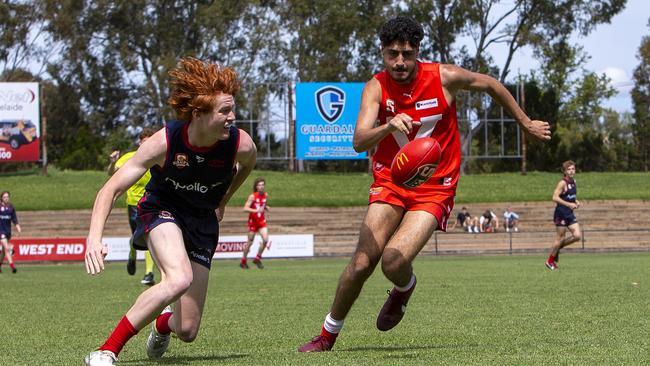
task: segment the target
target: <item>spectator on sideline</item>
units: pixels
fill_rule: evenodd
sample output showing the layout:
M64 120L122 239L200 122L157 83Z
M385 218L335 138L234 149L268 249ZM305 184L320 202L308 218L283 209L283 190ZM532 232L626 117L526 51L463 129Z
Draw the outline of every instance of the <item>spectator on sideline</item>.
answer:
M3 191L0 196L0 273L2 272L1 268L5 255L13 274L17 272L13 259L13 246L9 241L12 236L12 223L14 224L18 233L21 233L21 227L18 221L15 208L13 206L10 202L10 193L7 191Z
M580 240L581 234L580 226L573 211L580 207L580 202L577 198L577 187L574 178L576 171L576 167L573 161L567 160L562 165L563 178L558 183L553 193L552 199L557 204L554 213L554 222L556 226L556 237L548 258L544 265L551 270L558 270L559 254L560 250L565 247ZM570 235L567 235L567 229Z
M506 232L510 232L512 229L515 233L519 231L518 227L519 221L519 215L513 211L512 211L511 207L507 207L506 211L505 211L503 216L504 218L504 223L503 223L506 230Z
M248 233L247 242L245 246L240 264L241 269L248 269L247 258L256 233L260 234L262 241L253 262L260 270L264 268L261 260L263 252L268 244L268 229L266 223L266 219L265 212L271 210L267 203L268 194L265 190L265 182L264 178L258 178L254 180L253 193L249 195L247 200L243 208L244 212L249 212L248 225Z
M457 214L455 223L448 229L451 230L455 229L458 224L462 230L471 233L479 233L478 218L474 216L474 217L469 213L466 207L462 207L461 211Z
M499 223L497 215L492 211L488 209L479 217L480 232L484 233L488 233L497 232L499 228Z
M136 228L137 206L138 202L145 193L145 188L151 177L150 171L147 171L140 179L127 190L126 205L127 203L127 215L132 234L134 233ZM134 156L137 150L128 152L121 156L119 150L114 150L109 157L110 162L106 172L111 176L129 160ZM153 269L155 264L149 251L145 249L145 273L141 283L150 286L155 284ZM127 262L127 273L133 276L136 272L136 250L131 241L131 245ZM138 146L143 143L157 131L151 128L145 128L140 132Z
M358 244L350 261L340 276L332 305L322 324L320 334L299 348L298 352L321 352L331 350L344 324L345 319L366 282L379 263L383 273L393 286L377 317L376 326L380 331L388 331L400 323L417 282L413 267L413 261L436 230L445 231L454 203L460 172L461 154L455 102L456 93L464 89L487 93L513 117L529 136L542 141L551 139L550 125L546 122L529 118L502 84L488 75L473 72L454 65L418 61L420 43L424 36L423 27L412 18L399 16L385 22L380 29L380 50L385 68L364 85L353 140L354 150L358 152L370 150L377 147L372 158L374 180L369 191L369 204L360 229ZM442 156L433 176L419 176L425 181L415 189L403 189L392 182L389 167L400 147L417 138L428 136L434 138L441 144ZM315 358L311 363L319 363Z
M229 200L254 168L256 160L256 147L249 135L235 126L235 98L240 85L236 72L231 68L186 56L169 72L171 91L168 103L175 112L177 120L168 121L164 128L153 135L138 149L136 153L99 191L93 208L85 257L86 272L94 276L104 270L104 258L109 250L102 242L104 227L115 199L149 170L152 176L142 200L138 203L137 227L132 239L137 249L148 247L162 275L160 281L140 294L103 344L84 358L85 366L109 366L115 363L121 350L127 342L148 324L153 323L145 345L148 357L154 359L162 357L167 350L172 332L182 342L193 342L198 335L206 300L212 259L218 243L219 227ZM105 292L106 299L95 299L104 306L110 294L113 303L123 305L115 299L116 294Z

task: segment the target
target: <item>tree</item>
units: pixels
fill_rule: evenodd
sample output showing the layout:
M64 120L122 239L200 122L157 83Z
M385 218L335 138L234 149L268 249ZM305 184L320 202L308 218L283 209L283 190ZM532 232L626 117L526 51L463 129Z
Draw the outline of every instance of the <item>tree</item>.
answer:
M367 81L381 65L378 36L378 29L385 20L385 8L390 2L386 0L364 0L360 1L342 0L323 1L303 0L285 0L278 9L278 16L284 20L287 27L286 39L288 44L287 65L298 81Z
M425 34L428 40L422 43L420 49L420 54L422 59L431 60L436 60L442 63L453 63L454 59L453 52L453 46L464 27L467 1L461 0L446 0L424 1L410 0L405 2L406 12L411 15L422 24Z
M535 50L554 44L576 31L584 35L588 34L599 24L609 22L613 16L623 10L626 0L523 0L509 1L505 4L500 0L467 0L467 6L462 7L466 12L465 16L467 20L466 32L474 39L476 50L472 59L474 64L469 68L486 73L489 69L488 47L502 42L507 45L508 53L503 65L499 65L501 70L498 78L501 82L505 82L510 72L510 65L515 52L525 46L531 46Z
M50 22L49 30L65 44L60 71L64 77L69 74L88 114L87 120L95 131L110 130L121 124L141 120L147 115L148 123L159 124L172 116L166 104L168 93L168 71L184 56L192 56L225 64L236 69L244 82L281 78L283 70L275 60L283 48L277 36L278 21L267 2L250 0L238 1L199 1L145 0L123 1L100 0L91 2L72 0L64 2L48 0L46 7L47 18Z
M43 20L43 14L40 2L36 1L20 1L2 0L0 4L0 73L3 81L15 81L17 71L27 70L31 64L35 70L29 70L37 77L42 76L47 60L58 52L58 45L51 40L46 30L46 24Z
M641 43L637 57L640 62L634 71L633 76L635 83L631 93L634 110L633 116L635 121L632 127L635 144L638 154L639 168L647 172L650 165L650 36L644 36Z

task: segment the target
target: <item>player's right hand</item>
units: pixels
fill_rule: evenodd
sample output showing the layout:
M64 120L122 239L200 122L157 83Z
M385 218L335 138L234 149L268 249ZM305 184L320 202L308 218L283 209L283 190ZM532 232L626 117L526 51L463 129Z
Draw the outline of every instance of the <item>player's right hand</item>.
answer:
M399 113L387 122L393 131L399 131L405 134L409 134L413 130L413 126L418 126L421 124L419 121L415 121L408 115L404 113Z
M108 247L99 241L87 239L87 243L85 257L85 264L87 273L91 275L99 274L104 268L104 259L108 252Z

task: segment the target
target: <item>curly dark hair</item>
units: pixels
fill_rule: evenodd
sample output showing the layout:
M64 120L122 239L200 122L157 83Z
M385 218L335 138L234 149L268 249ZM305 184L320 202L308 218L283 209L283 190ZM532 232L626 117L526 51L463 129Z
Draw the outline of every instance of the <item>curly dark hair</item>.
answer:
M388 46L389 45L396 41L403 42L408 42L412 47L419 48L420 43L424 36L423 27L412 18L404 16L398 16L389 20L382 25L379 35L382 47Z

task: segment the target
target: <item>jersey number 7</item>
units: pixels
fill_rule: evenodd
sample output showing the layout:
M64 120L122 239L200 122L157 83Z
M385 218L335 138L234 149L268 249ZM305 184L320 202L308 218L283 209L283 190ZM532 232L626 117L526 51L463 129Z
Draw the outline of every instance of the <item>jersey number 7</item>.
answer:
M430 137L434 130L437 123L444 116L441 114L435 114L437 115L425 116L420 119L421 124L416 134L415 139L425 137ZM407 135L399 131L395 131L391 133L393 137L400 148L407 144L409 140ZM389 117L386 122L388 123L393 117Z

